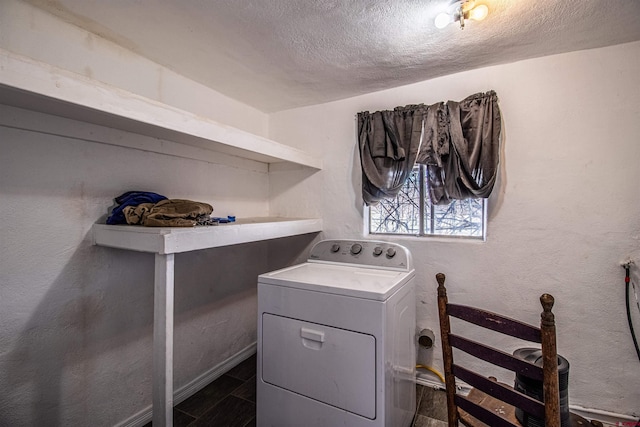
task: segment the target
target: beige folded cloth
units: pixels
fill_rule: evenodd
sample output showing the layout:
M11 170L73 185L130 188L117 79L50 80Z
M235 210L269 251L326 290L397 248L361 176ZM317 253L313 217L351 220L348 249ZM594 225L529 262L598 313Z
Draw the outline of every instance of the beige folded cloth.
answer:
M209 217L213 211L213 207L209 204L195 201L180 199L166 199L155 204L146 203L136 206L129 206L123 209L123 212L128 224L133 225L142 225L152 227L190 227L195 226L200 218L205 217Z

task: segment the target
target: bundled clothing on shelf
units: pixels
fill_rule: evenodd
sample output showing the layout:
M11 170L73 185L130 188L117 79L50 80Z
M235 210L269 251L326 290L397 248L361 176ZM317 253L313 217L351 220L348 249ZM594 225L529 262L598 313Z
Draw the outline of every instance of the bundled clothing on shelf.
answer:
M214 208L208 203L182 199L170 199L157 193L137 191L129 191L115 199L117 205L108 217L106 222L111 225L116 224L142 225L152 227L192 227L198 225L217 225L218 221L210 216Z
M160 201L168 199L166 197L153 192L133 191L128 191L114 199L117 205L108 217L106 223L110 225L123 224L127 224L123 211L127 206L137 206L141 204L149 203L154 204Z

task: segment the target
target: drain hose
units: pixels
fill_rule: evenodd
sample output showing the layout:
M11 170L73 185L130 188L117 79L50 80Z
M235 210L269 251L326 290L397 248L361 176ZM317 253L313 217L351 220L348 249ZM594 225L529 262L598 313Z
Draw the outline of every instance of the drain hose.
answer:
M633 326L630 309L630 299L629 295L630 291L630 268L629 264L625 264L624 269L625 267L625 294L626 306L627 318L629 325L630 330L635 348L639 360L640 362L640 350Z

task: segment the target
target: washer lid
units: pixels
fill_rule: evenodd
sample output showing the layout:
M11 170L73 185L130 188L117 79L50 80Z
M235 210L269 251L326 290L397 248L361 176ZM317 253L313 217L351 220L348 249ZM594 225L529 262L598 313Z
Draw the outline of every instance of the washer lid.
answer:
M269 284L320 292L377 300L385 300L415 275L414 270L402 271L384 270L343 265L315 263L306 262L302 264L260 275L258 282L264 284Z

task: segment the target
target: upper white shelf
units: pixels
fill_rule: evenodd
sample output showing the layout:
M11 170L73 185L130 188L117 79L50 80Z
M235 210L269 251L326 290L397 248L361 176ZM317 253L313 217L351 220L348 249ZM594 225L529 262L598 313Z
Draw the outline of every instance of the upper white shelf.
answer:
M71 72L0 49L0 103L131 132L265 163L288 162L316 169L322 169L322 161L300 150L214 121L209 119ZM160 140L157 151L163 153Z
M244 218L232 223L222 224L215 226L189 227L182 228L178 227L152 227L121 225L94 224L92 229L93 233L93 243L97 245L123 249L162 254L180 253L185 252L278 238L322 231L322 219L297 219L273 217L264 218Z

